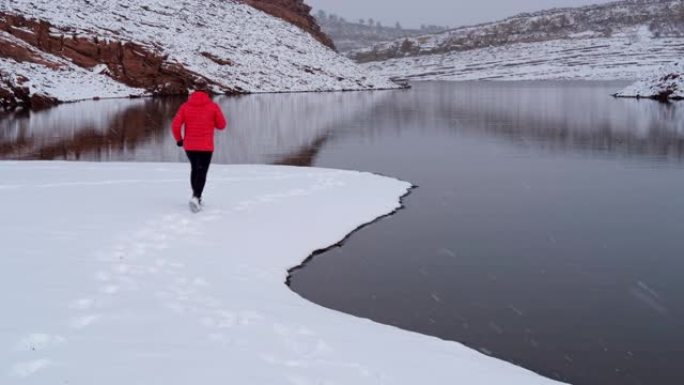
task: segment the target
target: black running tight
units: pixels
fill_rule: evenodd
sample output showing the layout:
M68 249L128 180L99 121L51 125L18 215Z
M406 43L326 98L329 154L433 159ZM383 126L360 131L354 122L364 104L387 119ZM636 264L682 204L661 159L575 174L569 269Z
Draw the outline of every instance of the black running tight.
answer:
M206 183L206 179L213 153L206 151L186 151L187 156L191 164L191 184L194 197L201 198Z

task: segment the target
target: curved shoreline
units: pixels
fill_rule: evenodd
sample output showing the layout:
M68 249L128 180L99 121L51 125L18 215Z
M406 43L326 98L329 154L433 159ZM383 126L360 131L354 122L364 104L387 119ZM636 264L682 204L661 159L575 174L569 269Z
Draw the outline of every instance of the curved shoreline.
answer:
M389 213L379 217L371 221L361 225L348 234L340 241L330 246L316 250L307 257L298 265L289 269L285 284L292 290L290 286L294 274L303 269L312 261L319 256L337 248L343 247L346 242L358 232L368 227L378 223L387 218L394 216L407 208L405 204L405 199L413 193L413 191L419 188L420 186L412 185L405 194L399 198L400 203L400 207Z
M76 385L98 381L100 385L149 382L171 385L239 383L254 384L332 382L353 385L401 384L412 385L430 379L430 384L547 385L558 383L506 362L486 356L457 343L401 330L316 306L282 285L283 272L313 250L320 250L346 237L363 223L371 222L401 208L401 199L413 186L398 180L360 172L277 166L213 166L204 213L191 215L178 193L187 190L187 165L158 163L16 162L3 163L4 180L0 183L0 199L17 203L5 207L8 220L0 222L7 258L0 259L2 280L11 290L0 291L0 299L7 307L6 327L0 330L0 362L7 363L0 374L3 383L66 381Z

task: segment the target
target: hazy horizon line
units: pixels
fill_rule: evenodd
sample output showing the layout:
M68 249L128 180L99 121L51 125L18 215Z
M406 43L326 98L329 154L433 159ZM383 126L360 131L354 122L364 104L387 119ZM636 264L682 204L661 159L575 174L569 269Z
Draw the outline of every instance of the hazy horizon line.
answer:
M578 4L552 4L549 6L534 7L533 9L526 9L512 10L504 14L492 14L491 17L485 16L466 21L465 20L448 23L440 22L434 19L428 22L419 22L415 21L411 22L402 21L401 15L397 15L394 21L389 21L389 16L379 17L371 17L372 12L367 12L363 17L348 11L332 10L329 6L319 5L315 4L330 0L305 0L306 4L312 7L312 14L315 15L319 11L323 11L328 15L332 14L342 18L351 23L357 23L361 20L367 21L372 18L375 21L380 21L384 27L389 27L394 26L398 21L404 29L420 29L421 25L433 25L453 29L497 22L521 15L540 12L556 10L581 8L591 6L603 5L620 2L625 0L557 0L560 1L585 1Z

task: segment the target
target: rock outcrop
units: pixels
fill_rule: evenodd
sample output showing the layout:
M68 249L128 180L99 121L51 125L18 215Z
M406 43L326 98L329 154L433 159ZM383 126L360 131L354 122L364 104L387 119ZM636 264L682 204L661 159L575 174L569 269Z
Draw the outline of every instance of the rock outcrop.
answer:
M684 65L676 64L664 67L651 76L644 80L639 81L618 92L613 96L625 98L644 98L653 99L665 102L672 100L684 100Z
M335 48L333 41L323 32L315 19L310 13L312 8L308 5L304 3L304 0L245 0L246 3L255 8L293 24L314 36L318 41L334 50Z
M44 58L43 53L66 59L80 67L89 68L100 66L113 79L131 87L144 89L154 94L166 95L183 93L203 76L188 70L181 65L167 62L165 56L151 47L136 43L109 39L101 39L95 34L91 36L84 36L77 31L64 28L59 28L44 20L26 18L22 15L15 15L0 11L0 31L6 32L5 39L0 35L0 57L9 58L19 62L30 62L43 65L53 69L62 67L61 63ZM8 35L24 42L37 50L31 51L10 41ZM225 92L233 91L227 88Z

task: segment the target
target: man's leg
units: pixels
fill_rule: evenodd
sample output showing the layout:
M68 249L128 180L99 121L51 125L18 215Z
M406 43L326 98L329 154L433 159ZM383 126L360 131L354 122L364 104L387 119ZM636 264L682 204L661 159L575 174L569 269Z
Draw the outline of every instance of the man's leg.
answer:
M190 180L194 198L195 197L199 197L198 193L199 189L198 186L199 164L199 160L200 156L197 152L193 151L186 151L186 154L190 162L191 166Z
M207 176L213 153L211 152L198 152L197 160L196 185L196 196L201 199L204 188L206 184L206 180Z

